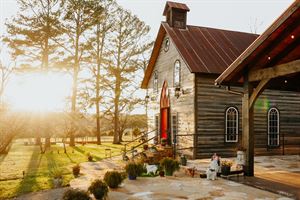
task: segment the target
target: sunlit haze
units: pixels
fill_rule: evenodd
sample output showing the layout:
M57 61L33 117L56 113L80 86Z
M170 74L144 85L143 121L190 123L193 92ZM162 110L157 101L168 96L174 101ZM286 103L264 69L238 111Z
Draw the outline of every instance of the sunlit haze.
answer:
M45 73L46 72L38 73L32 73L28 74L20 75L13 77L6 91L6 98L9 105L13 110L22 111L50 112L53 111L61 111L65 109L66 103L66 97L70 96L71 86L71 78L64 74L51 72Z

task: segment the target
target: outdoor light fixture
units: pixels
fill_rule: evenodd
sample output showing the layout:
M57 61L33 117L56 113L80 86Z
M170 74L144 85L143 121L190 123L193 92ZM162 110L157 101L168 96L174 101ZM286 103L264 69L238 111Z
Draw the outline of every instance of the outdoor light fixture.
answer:
M145 97L145 102L148 103L150 98L150 97L151 96L147 95Z
M181 91L179 87L176 87L175 90L175 95L173 95L177 98L179 98L180 94L181 96Z

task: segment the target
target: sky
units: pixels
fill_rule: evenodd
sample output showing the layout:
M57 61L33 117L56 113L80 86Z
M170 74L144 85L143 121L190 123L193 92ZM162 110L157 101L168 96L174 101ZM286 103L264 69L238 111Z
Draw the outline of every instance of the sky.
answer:
M187 24L201 26L217 28L237 31L262 33L267 27L271 25L274 20L294 1L292 0L178 0L178 2L185 3L191 9L187 16ZM150 35L153 40L154 40L157 34L160 23L166 19L162 15L166 1L164 0L117 0L118 3L124 8L130 11L148 24L151 28ZM16 0L0 0L0 35L5 34L5 26L4 24L6 19L16 14L18 9ZM3 49L0 55L2 62L9 63L8 58L7 50L2 48L0 43L0 50ZM17 90L18 84L21 85L23 80L19 80L19 82L12 86L12 92ZM138 113L144 112L141 108L134 111ZM138 94L144 95L143 91ZM12 96L14 94L7 94ZM21 96L17 98L22 98Z

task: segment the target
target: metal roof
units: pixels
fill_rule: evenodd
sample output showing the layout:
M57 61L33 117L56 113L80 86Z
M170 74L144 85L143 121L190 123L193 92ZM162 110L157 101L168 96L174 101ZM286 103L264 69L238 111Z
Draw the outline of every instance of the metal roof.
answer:
M206 73L221 74L258 36L259 35L253 34L233 31L204 27L192 26L188 25L186 29L181 29L170 27L167 22L162 22L161 26L159 30L149 62L142 85L142 88L146 88L154 67L164 36L167 33L185 62L192 73Z
M187 11L191 11L190 10L186 4L174 2L167 1L164 9L163 15L166 16L168 9L169 8L173 8Z

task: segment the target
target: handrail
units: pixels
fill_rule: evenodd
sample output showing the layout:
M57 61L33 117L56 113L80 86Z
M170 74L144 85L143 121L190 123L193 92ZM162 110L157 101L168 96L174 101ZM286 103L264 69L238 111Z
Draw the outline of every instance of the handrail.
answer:
M139 137L134 139L134 140L131 141L125 144L124 145L124 149L126 150L124 150L126 153L127 145L136 141L142 138L143 138L153 132L157 130L155 129L151 131L146 133ZM148 141L150 141L149 139Z
M148 135L153 132L157 130L155 129L149 132L147 132L137 138L136 138L133 140L125 144L126 145L127 145L134 142L135 141L136 141L142 138L147 135Z

